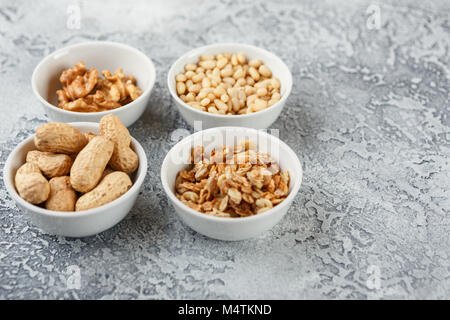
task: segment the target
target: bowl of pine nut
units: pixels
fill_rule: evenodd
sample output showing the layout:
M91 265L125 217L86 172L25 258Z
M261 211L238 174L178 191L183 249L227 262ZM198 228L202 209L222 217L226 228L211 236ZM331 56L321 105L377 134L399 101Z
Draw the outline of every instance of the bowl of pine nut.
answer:
M188 124L193 127L203 129L224 126L234 126L264 129L270 126L278 117L292 89L292 76L290 70L282 60L274 54L264 49L249 45L234 43L223 43L209 45L191 50L174 62L168 73L168 88L180 113Z

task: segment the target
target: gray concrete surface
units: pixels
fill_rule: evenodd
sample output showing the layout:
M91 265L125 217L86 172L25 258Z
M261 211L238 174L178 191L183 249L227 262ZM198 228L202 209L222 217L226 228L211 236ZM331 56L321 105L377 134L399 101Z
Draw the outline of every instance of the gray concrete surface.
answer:
M152 58L157 68L157 82L146 112L129 130L144 145L149 161L149 171L137 203L125 220L110 230L86 239L69 239L42 234L26 220L8 195L0 177L0 298L163 299L183 298L334 299L450 298L449 232L450 184L450 110L449 96L450 2L443 0L430 2L416 1L371 2L367 1L203 1L108 1L109 5L99 1L12 1L0 0L0 163L2 168L10 150L48 119L31 91L30 79L33 69L44 56L58 48L85 40L108 40L122 42L137 47ZM181 223L168 202L160 184L159 171L163 157L173 144L169 135L177 128L190 129L177 112L166 87L167 71L174 60L189 49L212 43L234 41L257 45L276 53L288 64L295 79L292 93L280 117L271 127L280 130L280 137L296 151L304 167L304 183L287 216L272 230L252 240L231 243L212 240L197 234ZM79 4L81 11L81 29L68 29L68 6ZM78 273L81 279L79 290L73 277ZM377 7L382 18L377 26Z

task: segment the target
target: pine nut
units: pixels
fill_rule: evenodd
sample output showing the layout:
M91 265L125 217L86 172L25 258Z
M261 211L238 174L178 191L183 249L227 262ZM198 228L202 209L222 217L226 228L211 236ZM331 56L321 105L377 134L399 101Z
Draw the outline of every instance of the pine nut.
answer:
M270 70L267 66L263 65L261 65L258 70L261 75L267 78L271 77L272 74Z
M221 100L217 99L216 100L215 98L214 103L216 106L218 110L228 110L228 105Z
M186 90L186 86L184 82L177 82L176 87L176 88L178 95L180 95L184 94Z
M195 100L195 98L193 94L192 93L188 93L186 96L186 102L190 102Z
M244 90L239 90L238 93L238 98L240 101L244 101L245 102L247 96Z
M189 105L195 108L200 109L201 109L201 106L199 102L193 101L192 102L188 102L188 106Z
M192 78L196 73L190 70L186 72L185 75L188 80L191 79L192 79Z
M248 71L249 74L254 81L258 81L260 79L260 75L258 71L253 67L250 67Z
M220 72L222 77L230 77L233 73L233 71L231 67L227 67L223 68Z
M212 106L207 109L209 111L207 112L214 113L218 113L218 109L216 107Z
M248 103L247 102L248 107L247 109L247 113L251 113L254 112L254 102L250 104Z
M214 58L215 60L214 55L208 54L204 54L200 56L200 60L202 61L209 60L214 60Z
M209 79L205 77L204 79L203 77L202 83L202 87L205 88L209 88L211 85L211 83Z
M229 77L225 77L224 79L223 77L223 81L232 85L234 85L236 81L234 78Z
M256 89L254 87L250 86L246 86L244 90L245 90L245 94L248 96L256 93Z
M253 103L257 98L257 95L254 94L247 97L247 105L249 105Z
M223 85L224 89L226 89L226 90L232 87L233 86L229 83L222 82L224 83L220 84Z
M238 90L235 88L231 88L227 90L228 95L232 98L237 98L238 96Z
M250 63L248 63L250 67L258 68L262 65L262 61L258 59L253 59L248 62Z
M239 53L237 56L238 61L240 64L244 64L246 61L246 57L243 53Z
M276 89L280 89L280 82L278 78L272 78L271 83L273 88Z
M220 97L225 94L226 94L226 92L222 87L219 87L215 88L213 92L215 96L219 98Z
M235 55L234 53L231 57L231 64L234 66L238 65L239 63L236 53Z
M216 61L214 60L204 60L206 61L201 61L200 60L199 65L205 69L211 69L215 68L216 64Z
M235 85L240 87L244 87L247 83L247 82L244 78L240 78L236 81Z
M220 69L216 67L216 69L215 67L212 71L212 76L215 77L220 78L221 76Z
M266 88L267 83L265 81L262 81L255 83L254 87L257 89L262 88Z
M267 95L267 89L263 87L258 89L257 90L256 92L258 97L262 97L266 95Z
M191 64L186 64L184 68L185 68L185 71L192 71L196 70L197 66L197 65L190 63Z
M192 77L192 81L195 83L201 82L205 76L205 74L203 73L199 73L201 74L196 74L196 75Z
M245 74L243 70L241 69L237 69L233 75L233 78L237 80L241 78L245 77Z
M206 98L203 98L205 99L201 100L200 105L205 107L210 104L210 99Z
M176 77L176 81L179 82L184 82L188 79L187 78L184 74L178 74Z
M260 99L256 99L255 102L253 110L255 111L259 111L264 109L267 108L267 102L264 100Z
M199 92L201 88L202 87L198 84L194 84L189 87L188 88L189 92L195 93L199 93Z
M228 106L227 112L232 112L232 103L230 99L227 103L227 108Z
M221 58L221 59L217 61L217 67L220 69L224 68L225 66L228 62L229 61L225 58Z
M238 112L240 108L240 103L238 98L232 98L231 100L232 104L232 108L234 112Z
M211 84L213 87L217 87L221 82L221 78L219 77L212 76L211 80Z
M207 98L208 92L207 90L204 89L206 88L202 88L197 96L198 100L199 98L200 100L205 98L206 96Z
M225 103L229 101L229 96L227 94L223 94L220 98L220 100L224 102Z

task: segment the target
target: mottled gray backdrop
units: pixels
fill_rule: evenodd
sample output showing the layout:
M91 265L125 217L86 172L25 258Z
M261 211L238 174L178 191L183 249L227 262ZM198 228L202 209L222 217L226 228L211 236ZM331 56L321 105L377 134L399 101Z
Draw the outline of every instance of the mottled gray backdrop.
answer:
M136 47L152 57L157 69L157 82L145 114L129 130L144 145L149 162L149 171L137 203L125 220L110 230L89 238L73 239L45 235L27 222L8 195L0 177L0 298L93 298L97 299L122 298L252 298L256 299L327 298L450 298L449 253L450 209L450 125L449 96L450 2L445 0L372 2L368 1L193 1L107 1L26 1L0 0L0 168L14 146L48 120L31 90L30 80L33 69L41 59L55 49L85 40L108 40L122 42ZM279 55L291 69L294 79L293 90L281 115L272 127L280 130L280 137L296 151L304 167L304 183L287 216L272 230L251 241L225 242L208 239L187 228L175 215L162 189L159 176L162 159L173 144L169 136L175 128L189 128L177 112L166 87L167 71L176 58L194 47L225 41L249 43L265 48ZM67 28L69 5L78 5L81 10L81 29ZM81 279L79 287L74 278L78 273ZM378 11L382 22L377 25Z

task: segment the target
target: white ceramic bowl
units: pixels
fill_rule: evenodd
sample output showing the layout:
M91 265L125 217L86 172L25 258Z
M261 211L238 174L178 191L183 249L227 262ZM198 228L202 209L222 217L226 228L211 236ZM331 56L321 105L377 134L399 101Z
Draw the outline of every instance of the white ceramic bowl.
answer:
M139 190L144 180L147 169L147 159L144 151L141 145L132 137L132 147L139 157L139 168L132 175L133 186L123 195L117 199L103 206L85 211L75 212L61 212L51 211L29 203L20 197L15 188L14 183L15 174L17 170L25 161L26 155L28 151L36 149L34 145L34 135L29 137L19 144L10 154L5 164L3 174L5 186L11 197L30 220L36 226L46 233L71 237L83 237L97 234L114 226L124 218L133 206L139 193ZM94 133L99 133L98 123L86 123L69 123L81 131L86 132L90 131Z
M286 144L274 136L264 132L249 128L231 127L222 127L200 131L189 136L178 143L169 151L164 160L161 169L161 178L163 187L178 216L190 227L199 233L220 240L241 240L253 237L271 228L280 221L287 212L300 187L302 179L302 166L295 152ZM183 204L175 195L175 180L178 172L186 168L191 155L190 151L193 146L204 145L206 154L215 147L226 145L232 145L243 140L250 140L257 143L259 151L268 152L278 163L282 170L289 170L291 182L289 188L289 195L285 200L270 210L258 215L240 218L225 218L210 216L196 211Z
M225 43L221 44L215 44L202 47L190 51L179 58L171 67L168 74L168 87L178 109L187 123L194 128L194 121L202 121L202 129L225 126L233 126L248 127L258 129L264 129L269 127L278 117L292 89L292 75L285 63L277 56L263 49L249 45L234 43ZM217 54L226 52L235 53L244 53L248 59L258 58L271 69L273 76L278 77L281 83L281 97L280 101L268 108L258 112L242 115L224 115L208 113L191 107L180 99L177 94L175 76L180 73L184 72L184 66L188 63L197 63L200 55L205 54Z
M52 121L69 122L98 122L105 115L111 113L117 115L125 126L129 126L137 120L145 110L156 78L155 68L150 58L137 49L121 43L97 41L74 44L58 50L45 57L36 67L32 76L32 88L34 93L43 106L45 112ZM123 68L124 74L133 75L137 79L137 84L142 90L142 95L137 99L126 105L119 108L107 111L92 113L83 113L65 110L57 107L57 100L56 91L61 88L59 77L64 70L71 68L79 61L83 61L87 68L94 68L100 71L107 69L112 72L119 68Z

